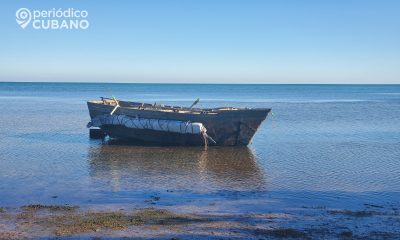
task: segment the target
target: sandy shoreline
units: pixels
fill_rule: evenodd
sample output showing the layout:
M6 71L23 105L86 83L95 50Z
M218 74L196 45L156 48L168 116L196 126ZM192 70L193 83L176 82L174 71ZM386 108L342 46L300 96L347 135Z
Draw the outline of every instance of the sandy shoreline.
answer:
M111 239L127 238L174 239L257 239L291 238L306 239L330 238L339 239L400 239L400 214L398 209L389 209L374 205L365 207L363 211L355 211L343 209L327 209L323 207L304 207L300 209L292 209L272 211L264 213L223 214L210 212L205 214L193 213L184 213L162 208L129 208L105 209L91 208L67 205L27 205L17 208L0 208L0 239L43 239L50 238Z

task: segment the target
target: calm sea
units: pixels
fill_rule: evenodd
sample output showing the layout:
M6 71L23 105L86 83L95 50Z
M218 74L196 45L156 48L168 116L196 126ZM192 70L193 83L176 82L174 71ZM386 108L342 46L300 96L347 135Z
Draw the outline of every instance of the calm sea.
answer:
M94 205L173 206L179 209L207 210L219 212L265 211L273 207L291 208L310 206L361 208L366 204L377 204L383 206L400 206L400 85L194 85L172 84L104 84L70 83L0 83L0 206L19 206L30 203ZM235 106L242 107L271 107L274 113L261 126L248 148L211 148L205 152L203 148L165 147L142 147L114 141L90 140L86 126L89 119L86 101L102 96L131 100L189 106L196 98L200 98L199 107Z

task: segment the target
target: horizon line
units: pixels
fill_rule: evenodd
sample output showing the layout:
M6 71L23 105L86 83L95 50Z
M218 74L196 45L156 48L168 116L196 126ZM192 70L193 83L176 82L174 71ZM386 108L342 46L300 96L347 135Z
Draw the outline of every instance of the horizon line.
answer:
M186 85L400 85L400 83L234 83L236 82L230 83L218 83L220 82L212 83L208 83L194 82L190 83L172 82L115 82L96 82L74 81L19 81L0 81L0 85L2 83L41 83L64 84L74 84L78 83L87 84L152 84L175 85L181 84Z

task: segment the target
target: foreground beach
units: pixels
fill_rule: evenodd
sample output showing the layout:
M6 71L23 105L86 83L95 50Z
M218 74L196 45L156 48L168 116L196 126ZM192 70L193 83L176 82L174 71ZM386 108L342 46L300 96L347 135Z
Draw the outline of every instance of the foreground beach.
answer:
M108 208L100 210L95 208L83 209L77 206L63 205L42 205L38 204L24 206L17 209L0 209L0 239L59 238L100 239L152 238L163 239L261 239L287 238L310 239L332 238L337 239L396 239L400 237L400 212L397 208L387 209L381 206L371 205L366 205L364 210L356 211L341 209L326 209L322 207L306 207L284 211L273 211L262 214L252 213L240 214L178 213L162 208L150 208L134 209L122 208L114 209Z

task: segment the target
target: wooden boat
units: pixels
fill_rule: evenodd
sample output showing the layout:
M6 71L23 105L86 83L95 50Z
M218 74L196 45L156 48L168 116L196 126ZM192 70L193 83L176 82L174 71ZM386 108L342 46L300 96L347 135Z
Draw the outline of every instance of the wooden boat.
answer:
M135 102L121 101L114 99L101 98L101 100L96 100L88 101L87 104L92 122L97 119L106 117L111 115L124 117L124 119L140 119L173 121L178 123L185 122L188 124L193 123L199 123L207 130L202 132L208 137L209 141L202 136L185 132L175 132L154 130L145 126L142 128L134 128L121 124L115 124L115 120L104 121L96 126L100 128L103 132L113 138L126 139L146 143L154 143L158 145L206 145L204 144L223 146L243 146L248 145L260 125L266 118L271 109L267 108L254 108L256 109L244 108L225 107L217 108L201 108L170 106ZM90 121L88 127L93 126Z

